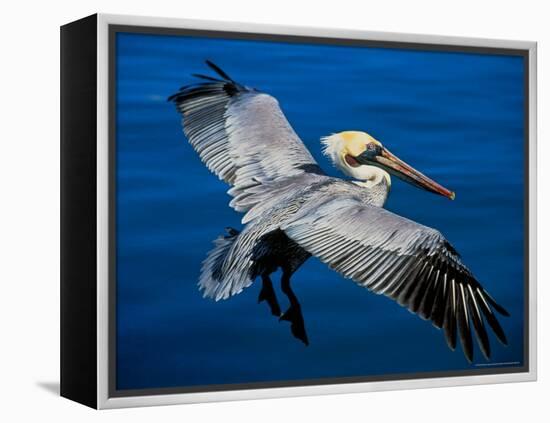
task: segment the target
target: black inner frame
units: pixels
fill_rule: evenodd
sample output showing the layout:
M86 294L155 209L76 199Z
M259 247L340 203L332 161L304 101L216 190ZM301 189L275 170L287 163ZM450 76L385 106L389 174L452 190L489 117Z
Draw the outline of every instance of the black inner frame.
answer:
M529 215L529 116L530 112L529 99L529 50L488 47L480 47L422 43L354 39L237 32L161 27L122 25L109 24L108 29L108 90L109 126L108 130L109 170L109 241L108 324L109 328L108 339L108 397L120 397L208 392L289 387L405 380L417 379L522 373L529 372L529 232L530 228ZM522 56L524 65L524 253L524 343L523 366L506 367L508 366L474 368L470 370L464 370L331 378L304 379L298 380L189 386L160 388L118 390L116 386L116 208L116 39L117 33L132 33L158 35L174 35L246 40L254 40L348 46L354 46L433 51Z

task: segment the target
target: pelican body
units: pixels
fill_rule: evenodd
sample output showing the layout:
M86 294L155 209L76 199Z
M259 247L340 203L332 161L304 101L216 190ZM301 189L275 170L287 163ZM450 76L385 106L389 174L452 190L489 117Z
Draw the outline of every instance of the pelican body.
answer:
M469 361L473 360L472 331L486 359L491 355L486 323L504 345L507 341L494 311L507 316L507 311L493 299L461 261L458 253L440 232L389 212L383 208L391 187L391 175L430 192L453 199L456 195L399 159L372 136L362 131L345 131L322 138L323 153L351 180L328 176L320 167L287 121L276 99L269 95L236 82L217 66L206 61L218 76L194 75L203 81L183 87L171 97L181 115L185 135L206 166L223 181L230 185L231 207L244 214L241 231L231 228L215 241L203 264L198 284L205 297L223 300L240 293L258 278L263 281L258 301L267 301L272 314L290 322L293 335L308 345L308 340L299 302L291 288L291 276L313 255L345 277L375 293L387 296L442 330L449 346L454 351L458 332L465 356ZM291 304L286 313L282 313L269 275L282 269L281 288Z

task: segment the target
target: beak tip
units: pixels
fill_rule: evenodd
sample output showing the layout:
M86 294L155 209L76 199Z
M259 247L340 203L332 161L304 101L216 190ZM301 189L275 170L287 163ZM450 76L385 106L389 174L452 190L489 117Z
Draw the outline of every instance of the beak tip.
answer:
M455 200L456 196L455 192L453 191L452 191L449 196L450 201L451 200Z

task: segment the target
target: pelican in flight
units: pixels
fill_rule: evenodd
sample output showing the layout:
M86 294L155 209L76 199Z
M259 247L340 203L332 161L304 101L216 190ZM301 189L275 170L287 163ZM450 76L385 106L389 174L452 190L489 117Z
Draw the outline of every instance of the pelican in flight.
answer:
M324 154L351 180L328 176L320 167L288 122L275 98L256 89L238 83L212 62L206 61L217 76L193 75L202 81L183 87L169 98L181 113L184 134L209 170L230 186L231 207L244 214L241 231L228 227L226 235L218 237L203 264L198 285L204 296L218 301L239 294L259 277L263 281L258 301L266 301L274 315L290 322L292 333L307 345L308 340L299 303L290 285L291 277L309 257L314 256L345 277L374 293L387 296L443 331L448 345L454 351L458 334L465 357L471 362L474 354L472 337L474 333L482 353L488 360L491 353L487 324L502 344L508 343L495 312L508 316L507 311L494 300L462 262L458 253L440 232L383 209L391 186L391 175L430 192L452 199L455 194L396 157L379 141L363 131L347 131L333 134L321 139ZM285 314L281 311L269 276L278 269L282 271L281 288L291 304Z

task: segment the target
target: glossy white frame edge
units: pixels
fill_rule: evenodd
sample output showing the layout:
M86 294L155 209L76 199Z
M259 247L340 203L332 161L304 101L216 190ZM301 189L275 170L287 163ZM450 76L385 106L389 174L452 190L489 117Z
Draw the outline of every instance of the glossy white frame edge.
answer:
M237 400L367 392L389 390L426 388L531 381L535 381L537 376L536 307L536 192L536 129L536 56L537 46L536 42L381 32L243 23L118 15L98 14L97 73L98 77L97 110L97 332L97 387L97 403L99 409ZM108 398L109 343L108 334L109 325L108 318L108 252L108 102L108 28L110 24L243 32L356 39L485 47L529 50L529 160L530 165L529 174L529 246L530 250L529 265L529 372L491 375L459 376L441 378L367 382L324 385L253 389L194 393L150 395Z

